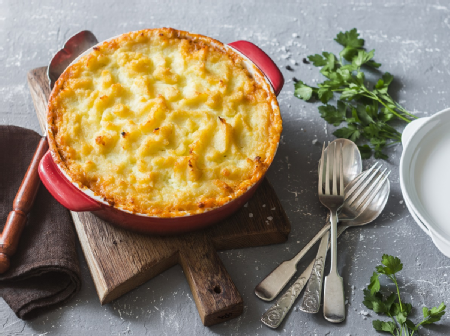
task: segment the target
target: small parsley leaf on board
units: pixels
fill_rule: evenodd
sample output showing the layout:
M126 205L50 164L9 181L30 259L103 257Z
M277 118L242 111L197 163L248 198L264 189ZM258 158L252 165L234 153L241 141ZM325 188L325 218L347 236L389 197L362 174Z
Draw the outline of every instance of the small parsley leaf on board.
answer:
M383 152L387 147L401 142L401 133L387 123L397 119L408 122L417 117L407 111L389 95L388 90L394 78L390 73L386 72L373 85L367 82L364 70L368 68L378 68L382 65L374 60L375 50L368 51L364 48L365 42L355 28L348 31L338 33L334 40L344 47L337 58L335 54L325 51L321 53L308 56L313 65L320 68L320 72L326 79L315 87L308 85L301 81L295 83L294 96L309 102L314 98L320 100L324 105L319 107L320 114L327 122L335 126L339 126L343 123L347 123L333 133L335 136L349 139L357 143L359 148L363 150L362 158L367 159L373 155L381 160L389 157ZM335 93L339 96L337 100L337 106L333 109L330 103L335 97ZM344 110L339 106L345 106Z
M399 335L412 336L417 331L420 326L431 324L439 321L445 313L446 306L443 302L437 307L430 308L422 307L423 319L419 324L414 324L408 317L411 313L413 308L410 303L402 302L400 295L400 289L395 275L403 269L403 265L399 258L384 254L381 261L382 265L376 266L376 270L370 278L370 283L364 291L364 299L363 304L369 309L380 315L386 315L393 321L385 321L377 320L373 321L374 330L388 332L395 336ZM385 276L395 284L396 291L385 297L381 292L381 287L380 278L381 274Z

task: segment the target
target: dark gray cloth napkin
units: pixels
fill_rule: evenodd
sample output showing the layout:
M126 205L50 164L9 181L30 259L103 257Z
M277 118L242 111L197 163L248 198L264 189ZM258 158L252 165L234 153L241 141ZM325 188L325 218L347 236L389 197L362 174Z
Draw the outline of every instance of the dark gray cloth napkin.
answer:
M71 298L80 289L80 271L76 248L76 237L71 217L69 211L60 205L41 184L33 207L21 236L17 252L11 259L10 269L5 273L0 275L0 295L21 320L31 318ZM41 136L34 131L14 126L0 126L0 229L2 230L8 215L12 208L13 201L39 141Z

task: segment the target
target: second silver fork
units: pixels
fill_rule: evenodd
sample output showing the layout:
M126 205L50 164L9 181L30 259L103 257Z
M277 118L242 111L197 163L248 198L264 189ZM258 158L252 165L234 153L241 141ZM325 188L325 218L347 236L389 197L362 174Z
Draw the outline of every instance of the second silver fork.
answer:
M333 156L327 149L326 161L324 156L325 146L323 148L319 171L319 182L318 189L319 199L322 204L330 210L331 254L331 262L330 273L325 277L324 286L324 318L330 322L337 323L342 322L345 318L345 304L343 280L338 272L337 265L337 221L338 223L337 213L344 202L344 189L343 166L342 145L338 150L335 142L334 147ZM332 179L330 179L330 170L332 170ZM325 181L322 180L325 172ZM338 177L339 179L339 189L338 186Z
M362 214L363 214L384 185L390 172L387 172L387 167L382 171L377 162L374 166L359 176L345 188L344 204L340 210L339 217L340 226L338 232L343 228L362 225L355 220ZM316 257L314 266L305 291L300 309L301 310L308 313L318 313L320 306L323 274L324 270L322 261L326 259L327 249L321 246L328 242L328 237L324 235Z

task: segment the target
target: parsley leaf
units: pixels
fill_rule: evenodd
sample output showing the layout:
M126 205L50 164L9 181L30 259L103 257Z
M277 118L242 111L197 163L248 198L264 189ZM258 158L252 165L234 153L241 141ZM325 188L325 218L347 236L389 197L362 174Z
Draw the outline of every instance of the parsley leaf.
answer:
M407 318L406 312L399 312L396 316L396 318L398 322L398 323L403 324L405 323L407 319L406 316Z
M321 68L320 72L326 79L315 87L310 86L301 81L295 83L294 96L309 102L313 98L319 99L324 105L319 107L319 113L327 122L335 126L339 126L344 122L348 124L336 130L333 134L338 137L346 138L356 142L362 153L362 158L367 159L373 155L381 160L389 157L383 152L388 146L400 142L402 134L387 123L397 119L409 122L416 117L407 111L391 98L388 92L389 87L394 78L390 73L386 72L373 85L367 83L364 70L368 67L377 68L382 65L374 61L375 50L366 51L364 47L365 41L360 36L356 28L349 31L338 33L334 40L344 47L338 57L333 53L325 51L321 53L308 56L313 65ZM334 93L338 94L337 106L333 108L329 103L334 97ZM341 106L345 106L344 110Z
M317 67L323 66L327 64L327 61L322 55L316 54L315 55L311 55L307 57L312 63L313 61L313 65Z
M397 297L396 293L393 293L386 299L385 304L386 308L386 312L389 313L392 307L397 299Z
M384 93L386 94L389 86L393 80L394 77L389 73L387 72L385 73L384 73L381 79L379 79L374 88L378 90L378 92Z
M345 105L341 104L337 104L337 108L329 104L318 107L320 113L322 118L326 120L329 123L334 125L335 126L339 126L343 120L344 122L345 120Z
M374 329L378 331L383 331L391 333L393 335L395 335L394 332L397 332L398 328L396 324L394 322L388 321L390 322L385 322L378 320L374 320L372 324L373 324Z
M399 258L384 254L382 257L382 263L385 267L383 269L384 274L389 275L394 274L402 270L403 266Z
M419 328L415 326L415 325L411 320L407 319L405 323L410 330L415 331Z
M326 104L329 100L333 98L333 91L332 91L328 88L324 87L320 87L318 91L318 96L322 103Z
M338 54L341 56L341 57L350 62L353 58L358 52L358 49L353 47L347 46Z
M335 131L333 134L334 135L339 138L343 138L348 139L354 142L358 140L358 139L361 135L361 133L357 126L351 124L347 126L349 127L343 127Z
M344 33L340 32L336 37L334 40L340 44L345 47L361 48L363 47L365 42L364 40L359 38L359 33L358 33L356 28L353 29Z
M370 289L371 294L373 294L380 291L381 286L380 284L379 277L379 273L375 272L373 272L373 274L371 278L370 279L370 283L368 287L369 291Z
M381 293L379 292L372 294L370 290L366 289L364 291L364 299L363 304L369 309L374 311L378 313L386 313L386 309L383 305L383 298Z
M302 99L306 101L310 100L312 97L315 89L305 84L301 81L297 81L299 82L295 83L295 88L294 95L298 98Z
M359 50L357 55L352 60L352 64L356 67L358 68L370 61L374 56L374 50L372 50L369 52L363 51L365 50Z
M440 320L441 318L445 313L446 305L442 303L437 307L433 307L431 310L426 307L423 308L423 313L424 319L423 323L420 324L424 325L431 324L436 322Z
M384 314L390 317L392 321L385 322L380 320L373 321L373 327L378 331L384 331L396 336L400 334L409 336L414 334L421 325L426 325L434 323L440 320L445 313L446 306L442 302L438 307L428 308L423 306L423 320L416 325L408 318L412 310L412 305L401 301L400 295L400 291L395 274L403 269L403 265L399 258L384 254L381 261L382 265L376 266L376 270L370 278L370 283L364 291L364 299L363 304L369 309L378 314ZM385 275L395 284L396 292L392 293L385 299L381 293L380 275Z

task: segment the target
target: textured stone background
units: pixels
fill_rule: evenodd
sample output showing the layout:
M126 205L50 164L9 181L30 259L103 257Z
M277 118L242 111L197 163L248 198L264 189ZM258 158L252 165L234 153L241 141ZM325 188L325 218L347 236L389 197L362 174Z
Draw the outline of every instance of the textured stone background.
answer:
M80 0L72 2L0 0L0 122L40 130L26 82L26 72L33 68L45 65L68 37L82 29L91 29L100 40L133 30L163 26L181 29L214 37L226 43L241 39L252 41L270 54L285 74L286 84L279 97L284 123L283 139L269 175L292 223L292 233L287 243L272 246L222 252L221 257L244 298L245 308L241 317L210 328L202 326L187 283L180 267L173 268L110 304L100 306L84 257L80 254L83 277L83 290L64 306L34 320L25 322L16 318L4 301L0 299L0 335L110 335L130 334L139 335L272 335L276 334L305 335L376 335L371 325L373 314L365 316L362 291L384 252L399 256L406 266L399 276L404 298L418 308L415 313L419 315L424 304L435 305L443 301L450 303L449 281L450 263L434 246L430 238L416 225L402 202L398 174L401 146L391 148L387 165L392 171L390 200L381 217L371 225L349 230L339 244L339 267L345 281L348 300L348 318L343 324L333 325L325 321L321 314L307 315L297 310L292 312L276 332L266 328L260 321L260 316L271 305L257 299L253 293L254 286L281 261L290 258L309 241L324 223L325 211L316 198L315 174L322 141L333 139L332 128L318 116L317 106L293 98L292 76L313 84L320 76L318 71L300 61L307 55L325 50L340 51L339 47L332 39L340 31L357 27L366 41L367 48L376 48L376 60L383 64L381 70L390 72L396 77L393 95L409 110L420 116L430 115L449 106L450 81L449 68L450 5L444 1L433 0L397 1L363 1L353 0L333 1L243 1L229 0L207 1L98 1ZM422 331L421 335L449 335L450 321L446 316L440 324ZM370 160L365 162L366 167L374 162ZM295 71L286 70L289 64Z

